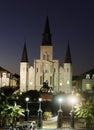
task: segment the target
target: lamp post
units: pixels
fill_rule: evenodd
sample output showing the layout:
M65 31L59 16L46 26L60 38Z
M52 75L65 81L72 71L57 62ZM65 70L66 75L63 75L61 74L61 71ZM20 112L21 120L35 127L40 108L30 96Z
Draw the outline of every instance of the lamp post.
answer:
M38 116L38 128L42 128L42 113L41 104L42 98L39 98L39 103Z
M28 121L29 119L29 110L28 106L29 98L27 96L25 99L26 103L26 107L25 114L25 121Z
M59 101L59 105L58 116L57 124L57 128L61 128L62 126L62 114L63 112L61 108L62 98L58 98L60 99L57 101Z
M76 98L72 95L71 99L72 107L70 114L71 127L72 128L74 128L74 103L76 102Z

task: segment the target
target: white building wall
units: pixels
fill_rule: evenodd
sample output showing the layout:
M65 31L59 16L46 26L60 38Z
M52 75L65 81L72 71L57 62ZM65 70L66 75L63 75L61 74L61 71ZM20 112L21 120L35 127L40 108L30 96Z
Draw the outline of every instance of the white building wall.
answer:
M43 60L47 60L52 61L53 59L53 46L40 46L40 59Z
M82 79L82 89L83 91L88 90L92 90L92 87L94 87L94 79Z
M57 60L53 60L53 64L52 62L53 66L53 90L57 92L58 90L59 92L59 61Z
M39 89L43 86L43 82L48 81L48 85L53 88L54 92L59 92L57 91L66 92L71 92L72 88L72 67L70 63L64 63L64 68L59 66L59 62L58 60L54 60L50 61L37 59L37 60L34 61L34 67L30 66L29 70L28 68L28 64L22 64L21 62L21 76L20 80L21 84L22 88L21 86L21 91L27 91L26 86L28 89L29 90L41 90ZM25 70L27 69L28 71Z
M28 64L26 63L21 63L20 70L20 81L21 91L25 91L33 89L36 90L41 90L39 89L43 86L43 82L48 81L48 85L53 88L54 92L60 92L58 91L66 92L70 92L72 89L72 67L71 63L64 63L64 68L62 65L60 68L59 63L59 61L57 60L53 60L53 46L40 46L40 59L35 59L34 62L34 67L31 66L27 72L26 69L28 69ZM24 69L25 67L25 71L23 71Z
M28 72L29 64L26 62L21 62L20 65L20 84L21 88L20 86L20 91L23 92L28 90Z
M64 63L64 81L63 85L64 87L63 88L64 92L69 93L72 91L72 65L69 63Z
M63 91L64 83L64 71L63 67L60 66L59 71L59 91L63 92L64 90Z
M49 61L45 60L35 60L34 63L34 68L32 67L29 68L29 82L28 80L29 85L29 89L33 88L31 89L41 90L39 89L43 86L43 82L48 81L48 84L51 88L52 86L55 91L58 91L59 79L59 64L58 60ZM31 83L32 85L29 84Z
M14 87L18 86L18 79L15 77L10 73L6 71L5 72L1 71L3 72L0 72L0 76L1 74L0 79L0 87L9 86L13 86L11 87L15 86Z
M10 84L9 85L10 81L10 78L5 77L7 78L2 77L1 81L1 85L2 87L5 86L9 86Z
M34 82L35 72L33 67L31 65L28 72L28 90L35 90L35 86Z

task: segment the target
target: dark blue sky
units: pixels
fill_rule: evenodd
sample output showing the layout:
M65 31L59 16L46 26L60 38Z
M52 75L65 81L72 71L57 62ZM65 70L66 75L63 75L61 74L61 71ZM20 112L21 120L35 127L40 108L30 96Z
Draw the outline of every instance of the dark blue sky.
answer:
M68 41L69 39L73 65L73 73L76 74L80 74L90 69L94 68L94 0L0 0L0 66L1 66L10 71L14 73L19 73L20 63L22 52L23 47L25 39L27 40L27 47L29 60L31 65L33 65L33 63L34 59L39 58L39 51L42 39L42 34L43 34L46 17L48 14L49 20L50 28L52 36L52 42L54 46L54 59L59 59L61 64L63 65L66 50Z

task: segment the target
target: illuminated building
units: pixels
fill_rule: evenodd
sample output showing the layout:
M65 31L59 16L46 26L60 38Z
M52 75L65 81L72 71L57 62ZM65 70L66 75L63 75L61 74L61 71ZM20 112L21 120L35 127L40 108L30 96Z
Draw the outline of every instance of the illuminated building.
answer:
M28 56L27 54L26 41L24 45L21 61L20 64L20 91L22 92L30 90L40 90L43 84L43 82L48 82L48 85L53 88L53 91L56 92L62 91L63 92L68 92L68 93L72 91L72 63L70 50L69 43L68 41L68 45L65 58L64 65L62 66L60 66L59 60L54 60L53 57L53 47L51 37L50 29L49 24L49 20L47 15L44 31L42 41L42 43L40 47L40 59L35 59L34 61L34 65L32 66L29 65ZM62 52L57 52L61 55L62 55ZM32 54L31 55L32 57Z
M9 86L15 87L19 86L19 75L15 74L13 74L7 70L1 67L0 68L0 87Z

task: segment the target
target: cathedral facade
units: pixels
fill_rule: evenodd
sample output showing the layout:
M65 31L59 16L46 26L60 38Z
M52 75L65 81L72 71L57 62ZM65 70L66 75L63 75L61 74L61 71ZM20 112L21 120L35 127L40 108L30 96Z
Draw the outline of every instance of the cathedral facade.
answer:
M27 53L26 42L24 45L22 56L20 64L20 91L22 92L30 90L40 90L40 89L43 85L44 82L47 82L48 84L48 86L52 87L53 91L56 92L71 92L72 90L72 63L70 50L69 43L68 44L68 48L67 46L65 60L63 66L60 66L59 60L57 60L53 59L53 52L54 52L52 43L50 29L49 25L49 21L48 16L47 16L45 24L44 32L43 34L42 43L40 47L40 59L35 59L34 61L34 65L32 66L29 65L28 57ZM57 52L61 55L62 52Z

